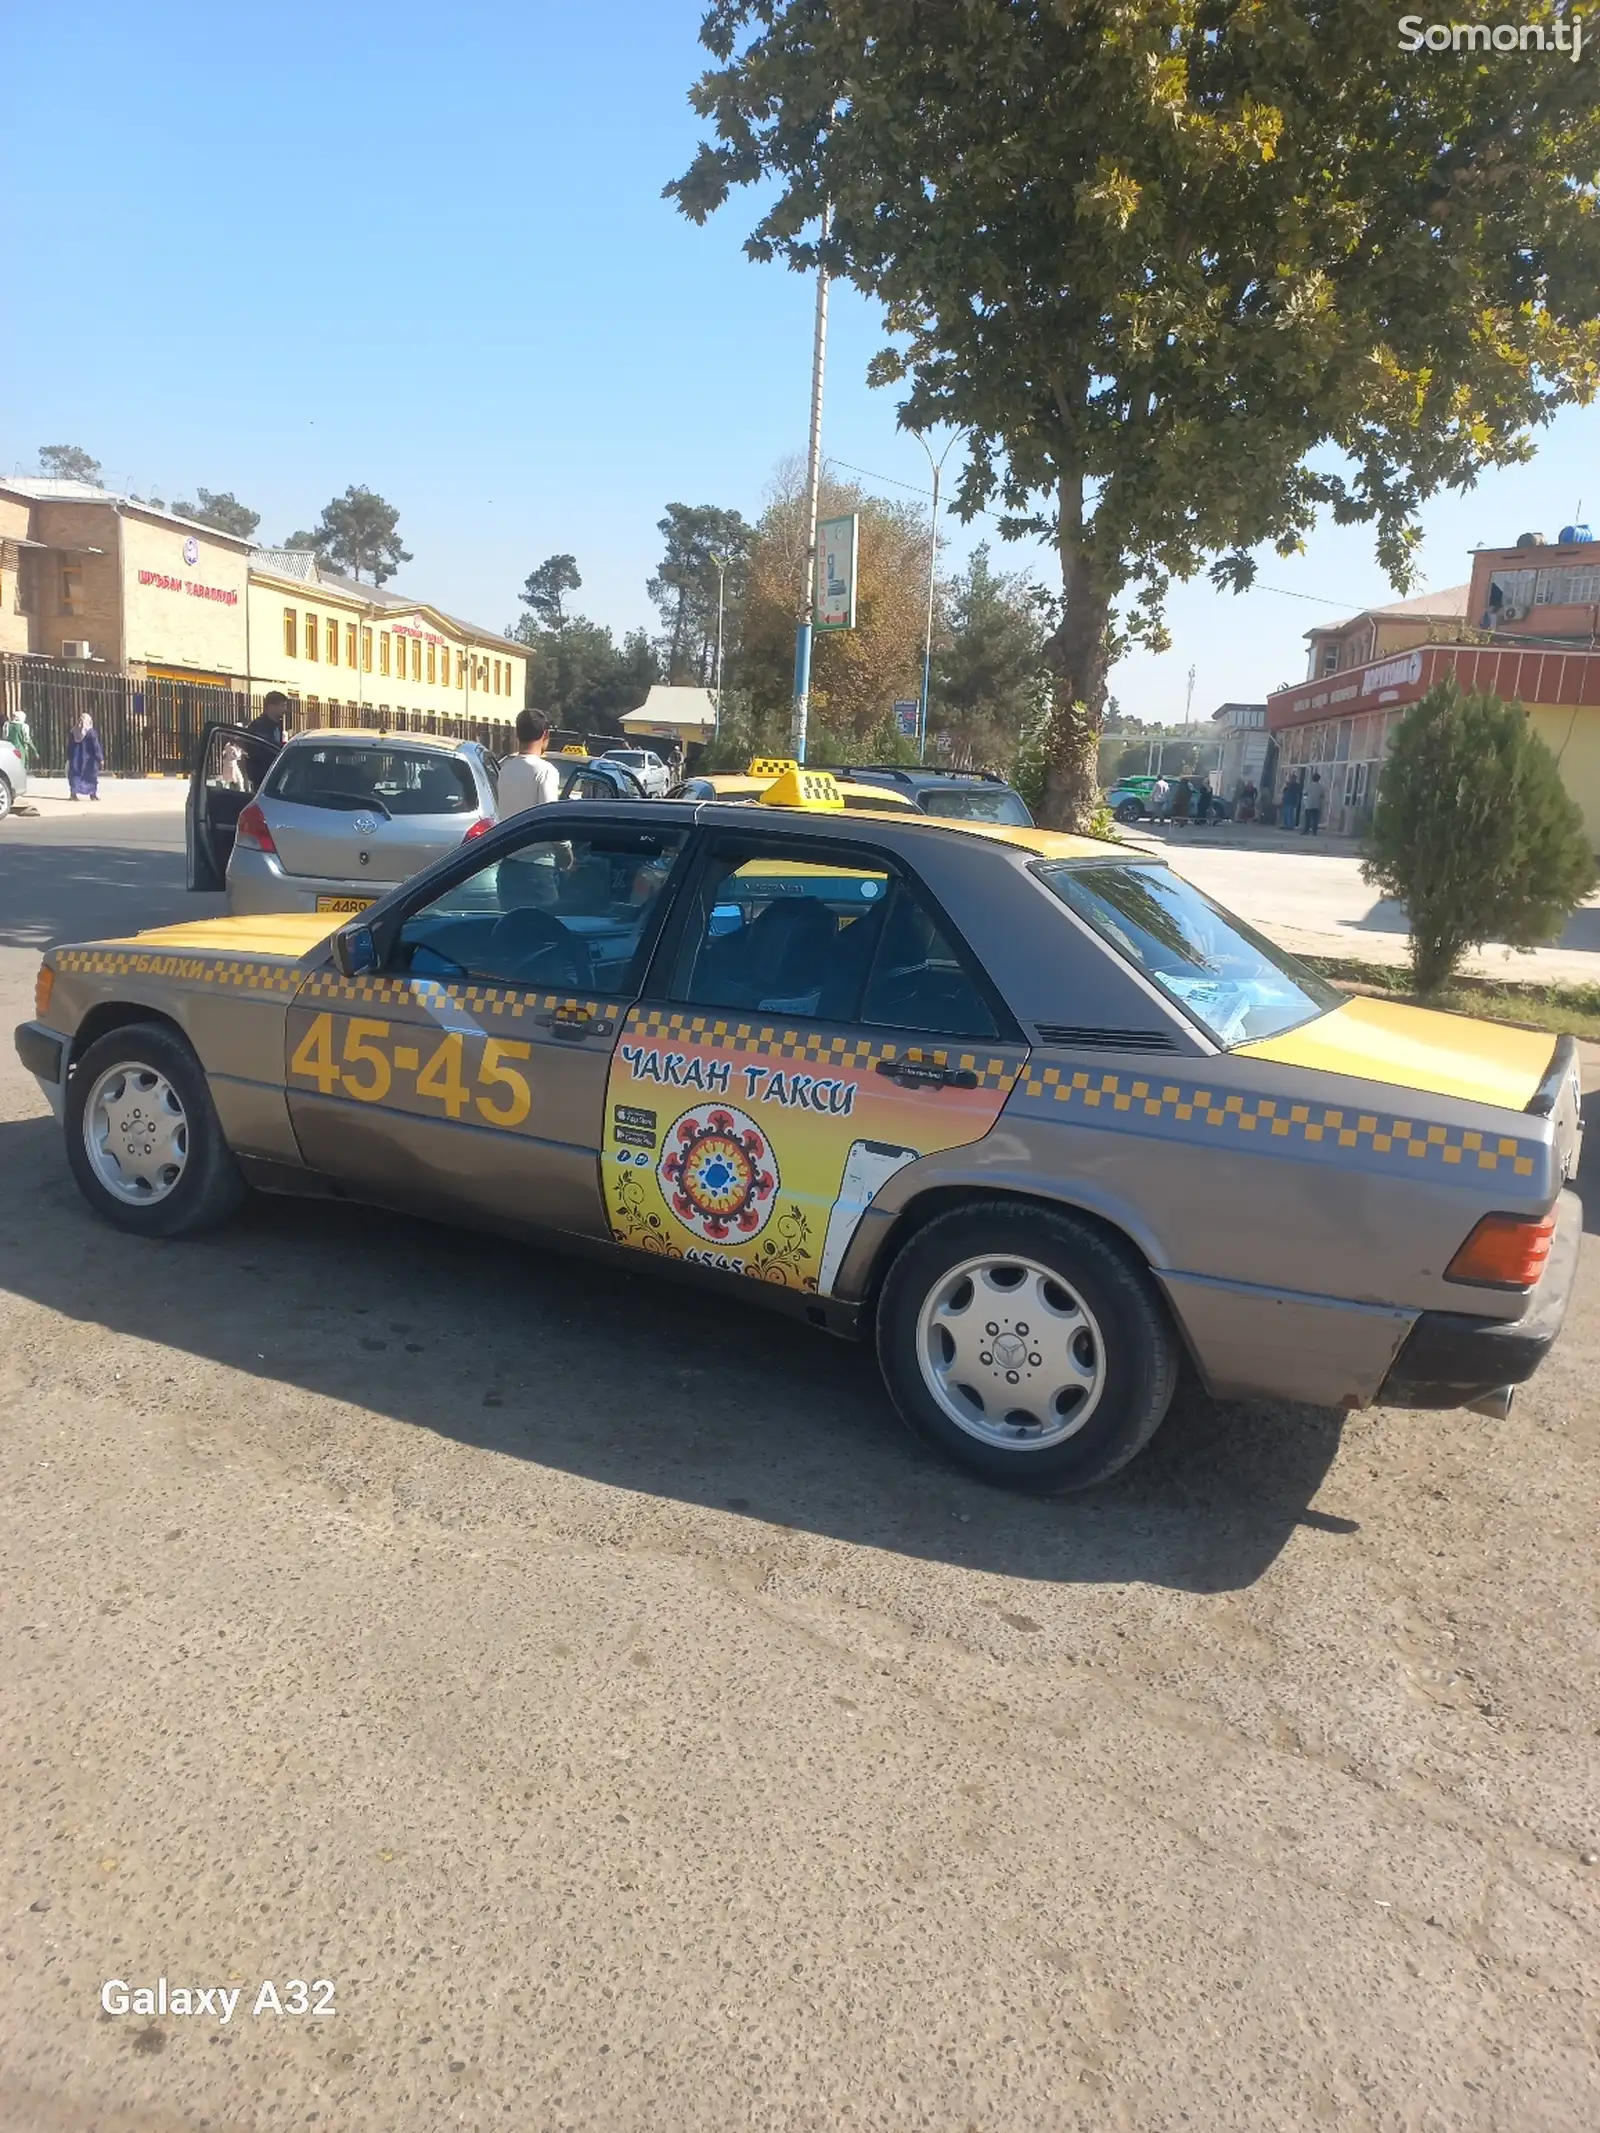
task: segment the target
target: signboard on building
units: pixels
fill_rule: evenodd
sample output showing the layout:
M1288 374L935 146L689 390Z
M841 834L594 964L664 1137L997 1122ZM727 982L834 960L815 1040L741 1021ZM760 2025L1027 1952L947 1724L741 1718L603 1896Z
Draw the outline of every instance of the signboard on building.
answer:
M817 536L817 577L814 602L814 626L818 631L852 629L856 626L856 603L859 519L856 513L818 522Z
M915 699L905 700L896 700L893 705L893 713L897 732L904 738L916 739L919 731L920 702Z
M1421 651L1411 651L1366 669L1362 675L1361 694L1367 695L1383 690L1408 686L1420 680L1422 668Z

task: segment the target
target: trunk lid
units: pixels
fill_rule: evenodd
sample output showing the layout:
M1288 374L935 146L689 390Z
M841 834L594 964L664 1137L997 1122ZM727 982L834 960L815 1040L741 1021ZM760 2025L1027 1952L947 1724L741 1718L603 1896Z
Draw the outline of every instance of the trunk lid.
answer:
M1372 998L1354 997L1329 1013L1282 1034L1235 1047L1234 1054L1385 1084L1396 1089L1455 1097L1520 1112L1528 1110L1550 1070L1559 1040L1547 1033L1526 1031L1509 1025Z

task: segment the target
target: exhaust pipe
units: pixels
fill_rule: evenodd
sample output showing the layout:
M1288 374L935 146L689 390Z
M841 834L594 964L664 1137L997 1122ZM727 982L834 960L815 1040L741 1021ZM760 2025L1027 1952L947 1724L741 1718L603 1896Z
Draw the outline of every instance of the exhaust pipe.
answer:
M1465 1411L1504 1421L1510 1414L1516 1389L1515 1385L1506 1385L1486 1392L1474 1399L1465 1403Z

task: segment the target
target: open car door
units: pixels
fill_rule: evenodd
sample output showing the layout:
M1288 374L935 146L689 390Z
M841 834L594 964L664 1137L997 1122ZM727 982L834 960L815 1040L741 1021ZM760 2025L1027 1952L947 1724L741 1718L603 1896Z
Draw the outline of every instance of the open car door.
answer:
M186 806L187 888L202 891L222 891L239 818L278 753L273 744L241 727L210 722L204 728L197 749Z

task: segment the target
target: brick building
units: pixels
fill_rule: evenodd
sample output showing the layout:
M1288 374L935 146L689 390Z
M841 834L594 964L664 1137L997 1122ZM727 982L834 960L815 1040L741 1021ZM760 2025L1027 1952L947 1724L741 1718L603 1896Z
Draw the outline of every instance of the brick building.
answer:
M1600 845L1600 547L1582 528L1571 528L1553 545L1532 534L1511 547L1477 551L1468 584L1393 604L1308 632L1310 674L1304 683L1272 693L1266 706L1270 745L1264 778L1279 793L1290 771L1319 770L1327 794L1323 827L1333 832L1362 830L1370 819L1392 735L1404 710L1445 674L1454 673L1464 687L1486 689L1523 705L1531 723L1557 756L1564 783L1579 805L1597 852Z

